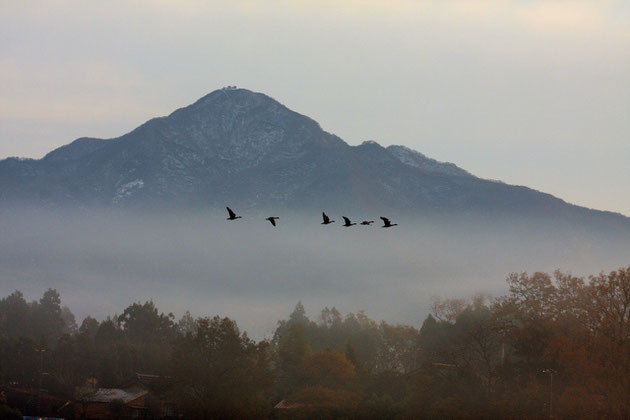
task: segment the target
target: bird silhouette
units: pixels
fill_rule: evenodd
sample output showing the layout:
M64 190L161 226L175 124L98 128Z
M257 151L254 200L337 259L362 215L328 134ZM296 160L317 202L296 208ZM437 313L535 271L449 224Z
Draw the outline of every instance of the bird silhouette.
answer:
M271 216L273 217L269 217L264 220L268 220L275 228L276 224L275 220L280 218L278 217Z
M345 227L349 227L357 224L355 223L351 223L351 220L348 218L344 216L341 217L343 218L345 223L344 224L343 226Z
M369 221L363 221L359 224L362 225L370 225L375 222L372 220Z
M236 215L233 210L228 207L226 207L226 208L228 212L229 216L227 219L228 220L235 220L241 218L241 216L236 216Z
M383 221L384 225L381 227L386 228L397 226L397 224L392 224L388 218L384 217L380 217Z
M330 218L324 213L326 212L322 212L323 222L320 224L325 224L325 225L336 222L334 220L330 220Z

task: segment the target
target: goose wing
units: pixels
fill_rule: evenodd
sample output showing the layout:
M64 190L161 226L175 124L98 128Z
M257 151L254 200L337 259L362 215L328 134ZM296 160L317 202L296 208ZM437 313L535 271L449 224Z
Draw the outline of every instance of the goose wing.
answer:
M346 225L350 225L351 224L351 220L348 218L344 216L341 217L344 219Z
M385 226L389 226L391 224L389 219L386 217L379 217L382 219Z
M230 218L232 218L236 217L236 215L233 210L228 207L226 207L227 210Z
M322 212L323 221L326 223L328 223L330 219L329 218L325 213L326 212Z
M270 217L265 220L268 220L274 227L276 226L276 222L275 221L276 217Z

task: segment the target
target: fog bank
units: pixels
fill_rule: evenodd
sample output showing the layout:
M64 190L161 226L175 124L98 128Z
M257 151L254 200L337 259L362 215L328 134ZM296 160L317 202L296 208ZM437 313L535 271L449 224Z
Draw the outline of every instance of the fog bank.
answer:
M161 311L172 312L178 317L188 308L196 316L218 314L236 319L241 328L257 338L270 337L278 320L286 317L299 299L313 317L324 306L335 306L344 313L364 310L373 318L419 325L429 312L432 297L467 297L477 292L500 294L506 291L505 277L511 272L564 270L577 275L595 274L602 270L610 270L630 264L630 240L563 230L547 223L502 220L496 221L475 217L438 219L390 215L399 226L385 230L378 225L341 227L341 214L329 213L337 222L328 226L321 226L320 213L294 215L281 213L276 229L264 220L265 214L246 214L243 219L227 222L223 213L141 214L115 211L13 209L0 211L0 295L5 296L19 288L29 300L38 299L47 288L55 288L80 321L88 314L101 318L119 313L132 302L152 299ZM378 221L378 215L356 215L358 223L363 216Z

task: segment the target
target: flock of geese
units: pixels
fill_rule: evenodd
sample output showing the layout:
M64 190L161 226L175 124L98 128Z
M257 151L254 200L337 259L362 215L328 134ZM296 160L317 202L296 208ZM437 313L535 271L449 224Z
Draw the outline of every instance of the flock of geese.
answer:
M226 219L231 221L242 218L241 216L237 216L233 210L228 207L226 207L229 217ZM383 228L387 228L392 227L398 225L395 223L391 223L389 219L381 216L380 218L383 222ZM326 225L336 222L328 217L324 211L322 213L323 222L320 224ZM352 223L348 217L342 216L344 222L343 227L348 227L356 225L358 223ZM280 218L276 216L271 216L265 219L265 220L269 221L275 228L276 225L276 220ZM365 220L359 223L362 225L368 226L375 222L372 220Z

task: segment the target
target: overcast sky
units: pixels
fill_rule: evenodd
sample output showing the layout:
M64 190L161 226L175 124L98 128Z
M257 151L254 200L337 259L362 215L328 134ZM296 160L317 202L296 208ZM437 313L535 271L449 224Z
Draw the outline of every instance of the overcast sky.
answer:
M37 157L80 136L117 137L155 116L165 115L220 87L234 85L266 93L296 111L314 118L326 129L354 145L371 138L385 145L404 144L437 159L453 162L479 176L532 187L584 206L630 214L630 1L447 1L296 0L210 1L0 1L0 158L11 156Z

